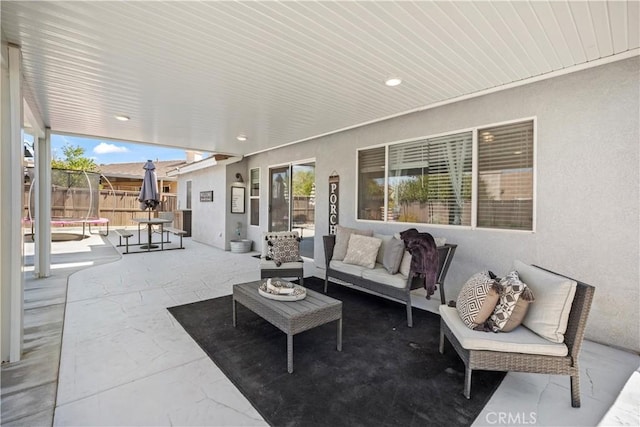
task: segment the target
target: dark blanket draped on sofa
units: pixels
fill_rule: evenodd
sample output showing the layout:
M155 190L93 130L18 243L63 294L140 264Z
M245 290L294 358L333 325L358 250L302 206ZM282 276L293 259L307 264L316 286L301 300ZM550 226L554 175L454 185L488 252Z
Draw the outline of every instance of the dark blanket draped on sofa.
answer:
M434 238L431 234L418 232L417 228L411 228L400 233L400 237L404 241L405 247L412 255L411 264L411 271L421 280L426 291L426 298L429 299L434 293L436 289L436 281L439 262L437 249Z

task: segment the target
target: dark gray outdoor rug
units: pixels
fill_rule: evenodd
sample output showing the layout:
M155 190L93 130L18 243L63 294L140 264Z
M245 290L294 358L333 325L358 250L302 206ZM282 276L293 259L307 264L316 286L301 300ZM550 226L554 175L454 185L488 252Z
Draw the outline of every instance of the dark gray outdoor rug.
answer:
M260 413L269 424L276 426L439 426L471 425L503 378L504 373L476 371L473 376L471 400L463 397L464 365L448 342L443 356L438 352L439 334L439 315L414 309L414 328L406 326L406 310L404 305L331 283L327 294L343 302L343 352L336 351L336 321L294 336L294 373L287 374L286 335L238 303L238 327L232 327L232 297L228 296L170 308L171 313ZM305 286L319 292L323 282L317 278L305 278Z

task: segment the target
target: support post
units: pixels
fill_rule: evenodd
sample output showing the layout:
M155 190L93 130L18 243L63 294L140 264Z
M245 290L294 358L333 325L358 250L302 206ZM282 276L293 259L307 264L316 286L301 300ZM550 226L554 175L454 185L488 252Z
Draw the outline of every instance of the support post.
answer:
M24 179L23 164L23 125L21 75L21 53L18 47L2 44L1 96L2 108L1 124L0 191L0 261L0 284L2 296L1 314L2 322L2 361L16 362L21 359L23 336L23 319L24 281L22 273L23 240L22 233L23 183Z
M34 237L35 247L35 276L41 278L50 277L51 255L51 155L51 134L50 129L46 129L45 138L38 138L36 146L35 159L35 165L36 173L34 178L36 183L35 188L35 233Z

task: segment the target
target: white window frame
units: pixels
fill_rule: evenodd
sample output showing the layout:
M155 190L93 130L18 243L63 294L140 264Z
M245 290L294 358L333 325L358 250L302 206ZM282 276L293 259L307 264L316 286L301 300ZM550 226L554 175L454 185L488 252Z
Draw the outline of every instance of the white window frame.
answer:
M193 180L190 179L185 181L185 209L188 210L192 210L193 208Z
M354 217L356 222L376 224L399 224L403 225L439 228L478 230L532 234L536 232L537 220L537 139L538 133L536 116L532 116L504 121L477 125L473 127L460 129L434 134L363 147L356 150L355 168L356 184L354 188L354 201ZM388 207L389 163L389 147L393 145L457 134L466 132L472 132L472 170L471 221L471 225L432 224L388 221L387 211ZM478 185L478 129L514 124L528 121L533 121L533 152L532 225L531 230L523 230L498 228L478 227L477 222L478 201L477 197ZM385 188L384 201L384 216L382 220L370 220L358 218L358 193L360 176L359 169L359 152L385 146L385 173L384 184Z
M257 200L260 205L260 192L262 191L262 187L261 182L262 184L261 168L259 167L249 168L249 200L250 198L249 204L249 208L248 212L249 216L248 222L251 227L260 228L260 209L258 209L258 224L251 224L252 200ZM259 187L257 196L252 196L252 173L254 170L258 170L258 183Z

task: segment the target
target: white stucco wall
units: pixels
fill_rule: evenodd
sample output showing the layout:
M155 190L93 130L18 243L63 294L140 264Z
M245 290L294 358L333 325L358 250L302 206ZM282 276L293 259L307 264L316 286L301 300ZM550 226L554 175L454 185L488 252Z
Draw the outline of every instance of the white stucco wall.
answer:
M247 214L231 214L230 209L231 185L238 185L235 181L235 173L240 172L246 181L248 176L245 172L246 166L243 162L227 165L223 164L179 175L178 180L178 201L180 209L186 209L186 184L187 180L192 180L192 199L191 203L192 225L192 239L205 244L223 249L229 250L229 240L237 238L235 231L239 221L241 225L241 237L245 239L247 228ZM214 191L213 202L200 202L200 195L201 191ZM248 209L248 195L246 201Z
M224 167L212 167L180 176L178 182L179 190L180 207L186 210L186 196L185 192L187 180L192 180L192 199L191 204L192 226L192 239L212 246L224 249L226 232L225 226L226 220L224 213L226 209L226 172ZM213 202L200 202L199 196L201 191L214 191Z
M417 227L459 245L447 279L446 294L448 299L454 299L465 280L479 270L488 268L499 274L507 273L514 259L537 264L594 285L596 291L587 331L589 339L640 352L639 312L640 304L640 182L639 129L640 59L635 57L606 65L409 115L249 157L243 174L246 178L251 167L261 167L261 204L260 227L250 227L248 236L256 242L268 223L268 166L316 157L316 222L315 259L318 266L324 266L321 236L328 228L328 177L334 169L340 176L340 225L366 227L382 232L393 232L407 229L406 225L356 221L356 149L368 146L524 118L537 117L537 219L535 232L498 231L450 227Z

